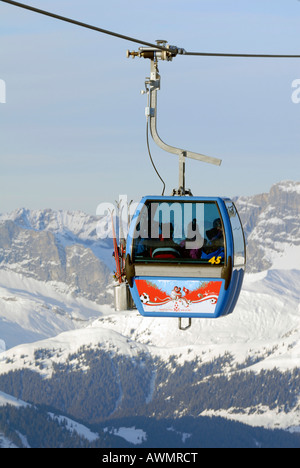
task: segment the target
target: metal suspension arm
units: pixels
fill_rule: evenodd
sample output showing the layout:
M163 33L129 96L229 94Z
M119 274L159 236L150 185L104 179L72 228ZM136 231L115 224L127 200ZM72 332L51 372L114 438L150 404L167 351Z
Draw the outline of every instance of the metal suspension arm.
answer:
M159 147L165 151L179 156L179 194L185 195L186 191L185 186L185 162L186 158L194 159L203 162L219 166L222 161L216 158L174 147L165 143L160 137L157 130L157 92L160 88L160 76L158 72L157 61L154 57L151 61L151 74L150 79L145 82L148 95L148 106L146 109L146 115L150 122L150 129L151 135L154 141Z
M168 145L159 137L157 130L157 92L160 88L160 76L158 70L158 60L164 60L171 61L179 53L184 55L185 51L174 46L167 45L167 42L161 40L157 42L158 48L141 47L138 52L134 52L127 51L127 57L143 57L151 60L151 74L149 79L146 78L146 90L148 97L148 106L146 109L146 114L147 118L150 123L150 129L151 135L154 141L159 147L165 151L179 156L179 194L186 195L185 184L185 162L186 158L194 159L203 162L219 166L223 162L219 159ZM161 50L162 46L165 50Z
M157 65L154 60L151 60L151 75L150 82L145 82L150 84L149 90L150 96L150 108L148 111L149 113L151 134L153 139L158 146L164 150L173 154L179 155L183 155L186 157L219 166L222 162L221 160L216 158L193 152L179 148L174 147L169 145L162 141L157 131L157 92L160 88L160 76L157 70Z

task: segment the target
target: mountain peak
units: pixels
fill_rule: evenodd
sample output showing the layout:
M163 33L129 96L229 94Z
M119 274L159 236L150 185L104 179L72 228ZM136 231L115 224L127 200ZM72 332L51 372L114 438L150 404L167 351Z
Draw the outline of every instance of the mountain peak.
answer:
M294 193L300 195L300 181L285 180L275 184L271 187L270 193L273 189L278 190L279 190L282 192L287 192Z
M282 181L272 186L269 193L251 196L238 198L236 202L243 222L247 242L248 268L248 272L257 272L266 270L271 267L278 259L294 257L296 263L299 256L298 249L300 242L300 182L294 181ZM291 254L291 249L297 254Z

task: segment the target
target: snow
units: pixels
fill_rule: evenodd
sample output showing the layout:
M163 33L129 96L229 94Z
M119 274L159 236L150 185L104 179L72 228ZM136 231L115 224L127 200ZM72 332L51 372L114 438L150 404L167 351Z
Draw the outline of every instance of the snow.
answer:
M207 410L201 413L201 416L217 416L244 423L254 427L263 427L269 429L284 429L293 432L299 432L300 424L300 416L299 411L292 411L287 413L283 411L278 411L278 409L270 410L270 408L259 405L254 412L252 408L243 408L243 413L238 413L234 407L227 410Z
M283 181L275 185L283 192L287 192L300 194L300 182L285 180L287 181Z
M109 351L135 357L141 352L148 352L168 362L171 355L175 355L179 365L200 356L204 364L228 351L233 357L235 363L242 363L249 357L259 357L259 361L246 368L258 373L263 369L278 369L284 371L300 366L300 269L271 269L264 272L252 274L246 274L243 289L237 307L232 315L215 320L207 319L193 320L192 328L185 332L179 331L177 319L157 318L146 318L139 315L137 311L115 312L99 305L99 316L89 322L82 328L67 330L49 338L29 343L23 343L0 353L0 373L25 367L38 371L45 377L51 377L54 362L62 363L82 346L97 346ZM229 418L252 425L273 428L278 427L295 431L300 426L300 413L296 410L288 413L262 408L250 409L243 414L233 410L206 413ZM135 428L116 428L114 433L132 443L139 444L146 435ZM34 351L45 348L54 351L42 359L43 368L36 367L34 361ZM2 394L0 400L4 404L10 401L14 404L21 403ZM151 401L155 382L155 373L152 377L152 385L146 401ZM92 440L97 434L91 433L85 437ZM47 321L50 317L40 315L38 319ZM5 298L9 297L10 290L5 290ZM57 291L47 290L53 293L57 299ZM53 300L49 294L46 301ZM77 430L81 433L81 429L78 425ZM23 339L20 333L19 340Z
M133 427L127 428L129 427L121 427L116 429L114 428L112 429L104 428L104 432L109 432L109 433L122 438L128 442L133 444L136 445L142 444L143 442L147 440L147 434L141 429L136 429L134 425Z
M271 269L284 270L291 270L295 269L295 270L300 268L300 245L296 246L297 245L287 245L283 252L276 256L273 260ZM299 288L299 283L298 286Z
M0 448L8 449L6 448L14 449L19 448L16 446L8 439L2 434L0 432Z
M108 306L100 306L93 302L80 297L74 297L68 292L65 284L41 282L10 271L0 270L0 352L17 345L21 343L32 342L59 334L61 331L72 330L89 324L98 317L106 313L111 313L112 309Z
M12 406L19 407L24 407L29 406L28 404L12 396L2 392L0 392L0 406L5 406L8 404Z
M171 432L175 432L177 434L181 436L181 439L184 444L192 435L193 434L187 433L182 433L177 431L172 427L166 429Z
M98 317L82 323L78 329L70 325L70 329L54 335L49 338L27 343L21 341L24 336L19 332L20 344L0 354L0 373L28 366L30 361L33 369L37 370L33 363L34 350L44 348L61 351L43 360L44 368L40 371L45 375L51 376L53 362L64 362L70 353L74 353L82 346L89 344L131 356L135 356L142 351L151 353L167 360L171 354L181 355L178 362L193 359L201 354L208 361L226 351L230 352L238 363L248 358L250 348L253 355L262 356L269 350L276 346L276 350L258 364L252 366L258 373L261 368L272 368L277 367L283 370L292 368L300 364L300 294L299 290L300 278L300 270L277 270L273 269L262 273L246 275L243 289L237 307L232 315L215 320L207 319L194 319L190 330L183 332L178 329L178 320L170 318L148 318L140 316L137 311L115 312L110 308L99 306ZM39 328L46 328L49 318L47 314L39 314ZM10 323L11 331L18 331L20 326ZM54 300L49 295L47 301Z
M25 229L36 231L48 231L54 234L58 243L65 247L82 243L89 246L95 255L103 261L110 269L114 269L114 261L112 257L112 238L100 240L97 234L98 227L102 219L98 216L92 216L79 211L72 211L72 212L60 210L56 211L50 209L46 210L27 210L23 208L6 214L0 214L0 222L12 221Z
M54 211L50 209L42 210L29 210L22 208L6 214L0 214L0 221L5 221L10 220L22 227L33 230L40 231L45 229L56 233L61 233L66 238L71 239L75 235L85 240L93 238L92 232L100 218L88 215L86 213L79 211L66 211L62 210Z
M80 424L68 418L61 416L58 417L50 414L55 419L59 420L60 422L64 421L66 425L65 428L71 432L76 432L79 436L84 438L91 442L96 441L99 437L99 433L94 433L87 428L87 427ZM19 448L14 444L6 437L0 433L0 448ZM20 438L24 449L25 448L31 448L28 442L26 437L17 431L16 432Z
M52 418L60 423L64 423L66 429L67 429L71 432L76 432L79 436L83 437L89 441L92 442L99 438L99 434L93 432L85 426L71 419L64 416L56 415L49 413ZM3 406L10 405L16 407L26 407L31 405L10 395L0 392L0 407ZM3 438L0 433L0 447L2 448L6 445L11 448L11 443L7 439ZM24 446L30 448L26 439L22 434L18 433L21 439ZM1 439L3 444L1 446Z
M65 428L69 430L71 432L76 432L79 436L83 437L89 441L89 442L93 442L99 438L99 434L97 433L92 432L90 429L83 425L71 419L64 416L59 416L55 415L52 413L47 413L54 419L52 420L57 420L60 424L63 423L65 424Z
M128 342L127 338L119 333L104 328L93 326L91 326L69 332L65 332L46 340L37 341L33 343L23 344L9 350L4 353L0 354L0 373L12 370L22 369L24 366L33 370L37 371L34 361L35 351L41 349L55 350L42 360L43 368L40 373L46 377L52 376L52 369L53 363L64 363L70 354L77 352L79 348L90 344L98 346L99 345L108 350L114 349L121 353L135 355L138 349L146 351L145 347L137 345L131 354L128 348Z

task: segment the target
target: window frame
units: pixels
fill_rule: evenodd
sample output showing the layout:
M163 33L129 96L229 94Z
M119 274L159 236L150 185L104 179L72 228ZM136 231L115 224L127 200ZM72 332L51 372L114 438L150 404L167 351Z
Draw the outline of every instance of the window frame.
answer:
M227 232L220 206L220 200L225 203L225 201L221 199L207 199L195 197L189 199L185 199L174 197L158 197L149 198L147 197L141 207L137 215L132 232L131 244L132 260L135 265L169 265L188 266L215 267L223 267L227 265ZM154 217L151 208L149 213L149 206L153 203L161 204L164 203L172 204L177 202L182 205L193 204L214 205L216 208L216 213L218 213L218 217L221 221L224 241L224 258L218 263L213 264L209 262L209 259L191 259L183 257L171 259L154 259L150 257L144 257L138 258L136 254L136 243L138 238L135 234L138 226L141 221L141 217L144 216L145 208L147 209L148 234L150 231L150 236L143 239L153 242L153 240L159 242L157 238L151 239L151 226L148 225ZM184 218L184 211L181 212ZM225 210L227 215L226 205Z

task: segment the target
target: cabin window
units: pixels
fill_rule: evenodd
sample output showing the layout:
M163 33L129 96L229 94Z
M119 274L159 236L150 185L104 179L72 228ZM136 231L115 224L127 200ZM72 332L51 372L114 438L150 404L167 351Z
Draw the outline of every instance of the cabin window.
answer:
M133 237L133 261L139 263L198 263L212 265L224 265L225 250L224 229L218 206L215 202L178 202L174 201L170 202L148 201L141 210Z
M231 225L232 229L234 246L234 266L244 266L246 261L246 255L245 240L242 226L239 215L233 202L228 201L225 203L228 212Z

